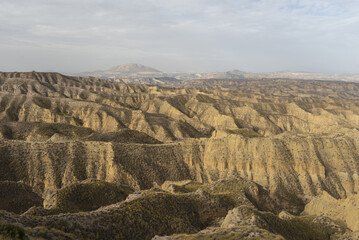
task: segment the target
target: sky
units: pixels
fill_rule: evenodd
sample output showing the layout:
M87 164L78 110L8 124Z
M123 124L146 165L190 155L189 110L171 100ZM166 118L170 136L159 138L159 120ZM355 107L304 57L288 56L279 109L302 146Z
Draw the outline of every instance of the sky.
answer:
M299 71L329 73L359 73L359 1L353 0L165 0L0 0L0 71L52 71L72 73L97 70L128 63L139 63L169 72L186 72L224 71L234 69L251 72L292 71Z

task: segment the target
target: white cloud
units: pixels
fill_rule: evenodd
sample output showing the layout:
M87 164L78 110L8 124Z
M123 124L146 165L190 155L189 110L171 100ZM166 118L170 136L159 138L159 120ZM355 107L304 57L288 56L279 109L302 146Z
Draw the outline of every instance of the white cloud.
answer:
M187 70L224 70L235 68L251 71L296 70L334 72L359 72L357 68L359 49L357 45L359 41L359 2L352 0L218 0L135 0L130 1L100 0L2 0L0 4L0 70L23 70L27 69L69 71L82 71L130 62L145 63L166 71ZM24 53L41 57L29 62L30 57L20 58ZM68 58L77 60L69 64ZM54 66L51 61L59 65Z

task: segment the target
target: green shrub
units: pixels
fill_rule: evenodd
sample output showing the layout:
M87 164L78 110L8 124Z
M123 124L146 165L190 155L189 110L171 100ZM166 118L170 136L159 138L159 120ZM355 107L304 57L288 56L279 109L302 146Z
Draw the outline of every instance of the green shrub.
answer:
M25 232L26 231L22 228L21 227L10 224L6 224L0 223L0 239L9 240L11 239L16 240L20 240L27 239Z
M42 108L51 109L51 106L52 104L50 99L43 97L38 96L33 98L33 102L38 106Z

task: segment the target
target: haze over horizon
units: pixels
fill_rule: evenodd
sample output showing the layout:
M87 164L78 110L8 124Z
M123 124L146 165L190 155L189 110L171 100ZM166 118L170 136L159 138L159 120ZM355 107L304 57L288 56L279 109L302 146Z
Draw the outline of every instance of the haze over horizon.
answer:
M236 69L249 72L300 71L324 73L358 73L359 51L358 45L359 39L359 3L354 0L333 1L313 0L279 0L275 1L253 0L228 0L224 1L206 0L185 0L181 1L149 0L144 1L84 0L75 1L65 0L60 1L28 0L2 0L0 4L0 55L0 71L41 71L76 72L93 71L127 63L138 63L153 67L165 72L209 72Z

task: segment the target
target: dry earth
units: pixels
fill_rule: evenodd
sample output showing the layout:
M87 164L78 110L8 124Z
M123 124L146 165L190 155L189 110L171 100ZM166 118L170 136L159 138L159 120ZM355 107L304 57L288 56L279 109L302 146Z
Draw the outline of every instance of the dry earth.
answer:
M64 209L36 207L21 215L5 206L11 197L1 192L2 209L16 213L0 212L0 228L5 236L64 239L79 238L101 239L105 238L150 239L156 235L172 239L200 239L219 236L223 239L246 239L249 235L256 239L325 239L348 235L354 238L357 227L351 223L352 219L341 207L356 205L359 185L359 84L347 82L274 79L229 80L215 79L174 82L165 87L115 82L89 77L71 77L55 73L0 73L0 181L27 185L35 193L47 203L56 202L53 198L70 189L83 192L76 207ZM108 186L109 201L80 202L97 192L96 181L83 182L90 179L101 180L117 186ZM224 225L218 223L233 208L244 209L252 219L247 221L244 216L231 217L245 223ZM147 215L127 213L124 208L135 203L143 211L150 211ZM334 201L345 222L327 209ZM278 215L282 209L297 216L304 210L307 215L282 218ZM130 195L136 200L121 202L130 189L141 192ZM317 198L324 192L331 203L319 205ZM137 235L123 231L135 222ZM218 192L212 192L222 180L227 187ZM156 220L164 217L169 219L165 228ZM108 227L100 225L103 218L114 224ZM160 201L171 201L166 212ZM162 186L164 190L143 191L150 188ZM323 232L318 232L315 224L324 225ZM188 220L178 222L176 213ZM246 182L232 184L231 178ZM232 189L232 185L240 185L240 189ZM197 205L209 206L206 211ZM111 203L117 204L93 210ZM170 183L185 180L179 184ZM81 210L89 212L74 213Z

